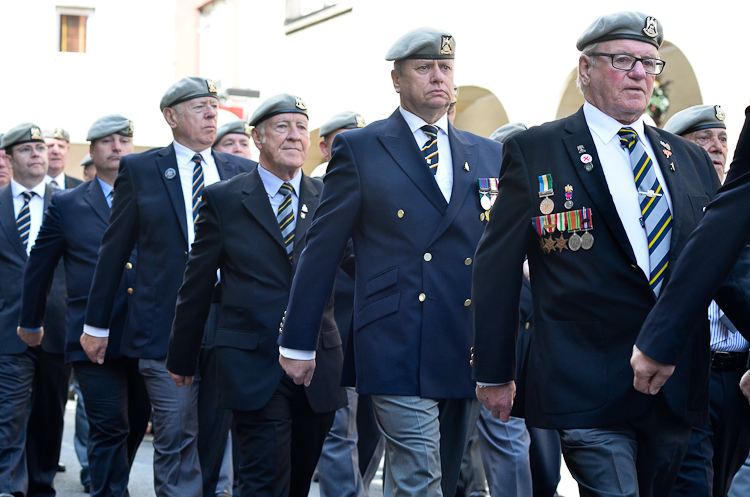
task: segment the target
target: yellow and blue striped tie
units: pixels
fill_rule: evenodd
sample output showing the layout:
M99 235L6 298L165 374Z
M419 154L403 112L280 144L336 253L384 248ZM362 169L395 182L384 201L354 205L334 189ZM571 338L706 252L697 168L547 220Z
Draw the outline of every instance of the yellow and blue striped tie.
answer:
M281 186L278 193L282 194L284 197L277 211L277 220L279 224L289 260L292 261L293 253L295 229L294 214L292 203L292 198L293 188L290 184L285 182Z
M631 127L624 127L618 131L622 147L629 151L636 186L639 196L639 202L642 216L641 223L645 230L648 237L650 270L649 284L655 295L658 296L662 285L670 254L671 230L672 218L668 203L664 196L664 192L656 176L653 163L638 139L637 133Z
M16 219L17 228L23 245L25 250L27 247L29 238L30 226L30 209L29 204L32 197L37 194L34 192L26 191L21 193L24 198L24 203Z
M202 192L204 185L204 176L201 163L203 157L199 154L195 154L192 160L195 164L193 173L192 184L192 212L194 224L197 219L202 202Z
M421 149L424 156L425 160L434 177L436 175L439 159L438 150L437 135L439 130L438 126L428 124L421 127L422 131L428 136L428 140Z

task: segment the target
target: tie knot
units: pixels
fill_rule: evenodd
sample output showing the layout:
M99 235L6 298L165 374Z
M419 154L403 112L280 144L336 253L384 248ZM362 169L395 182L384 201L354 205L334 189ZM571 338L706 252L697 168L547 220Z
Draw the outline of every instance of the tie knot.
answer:
M620 143L623 148L629 148L633 146L637 142L638 136L634 129L627 127L619 129L618 134L620 137Z
M196 164L196 166L200 164L202 162L202 158L201 154L196 153L191 160Z
M36 192L30 191L25 191L20 194L23 196L26 203L30 202L31 198L36 195Z
M285 197L290 196L294 191L293 187L288 183L284 182L280 187L278 192L281 194Z
M428 124L421 127L422 131L429 136L433 137L437 136L438 130L439 132L439 127L435 125L432 125Z

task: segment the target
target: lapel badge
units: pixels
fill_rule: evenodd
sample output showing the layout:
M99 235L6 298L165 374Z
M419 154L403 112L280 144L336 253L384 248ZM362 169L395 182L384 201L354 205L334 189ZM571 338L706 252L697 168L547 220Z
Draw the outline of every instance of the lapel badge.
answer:
M671 147L670 144L664 141L660 141L660 143L662 146L664 148L671 151Z
M564 191L565 189L565 196L566 200L564 203L564 207L569 210L574 206L572 198L573 194L573 187L570 185L566 185Z
M303 212L300 214L300 218L303 219L307 218L306 217L306 213L304 212Z
M452 49L453 43L452 36L447 36L443 35L441 41L441 48L440 53L444 55L452 55Z
M209 93L217 93L217 89L215 85L212 80L206 79L206 82Z
M358 128L362 128L366 125L364 120L362 116L358 114L355 117L356 123L356 127Z
M64 132L62 128L55 128L53 136L57 139L64 139Z
M295 105L298 109L303 110L307 110L306 104L305 104L304 100L300 97L295 97Z
M724 121L725 119L725 114L723 110L720 105L715 105L715 114L716 118L720 121Z
M673 173L675 171L675 167L674 162L671 162L670 164L670 168Z
M33 140L41 140L42 136L40 128L35 126L32 126L30 130L31 138Z
M128 128L128 132L131 137L134 133L134 122L131 120L129 120Z
M465 162L464 169L466 171L470 171L470 169L468 163L469 162Z
M244 132L247 136L251 136L251 126L246 122L244 122Z
M642 31L650 38L654 38L658 37L657 20L653 17L650 16L646 18L645 26Z
M582 154L586 152L586 150L584 146L582 145L578 145L577 148L579 154Z
M670 158L672 154L672 152L671 151L667 149L663 149L662 152L667 156L665 157Z
M170 167L165 171L165 175L166 179L172 179L176 176L176 172L175 169Z
M308 206L307 208L306 204L303 204L301 208L301 210L303 213L307 213L308 211Z
M589 163L587 163L584 167L585 171L587 172L591 172L593 169L593 164Z

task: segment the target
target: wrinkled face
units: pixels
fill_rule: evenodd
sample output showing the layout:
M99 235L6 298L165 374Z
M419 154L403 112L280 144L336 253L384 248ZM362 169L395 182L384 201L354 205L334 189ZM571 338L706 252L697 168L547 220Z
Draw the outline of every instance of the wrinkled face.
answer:
M225 153L231 154L248 159L252 159L252 152L250 146L250 138L244 134L229 133L222 138L217 145L213 147L216 150Z
M309 147L309 140L308 119L304 114L296 113L284 113L272 117L260 124L264 127L264 134L256 127L253 131L253 136L256 146L260 151L260 161L263 166L269 168L300 168L304 164Z
M579 64L579 73L586 100L606 114L624 124L629 124L637 120L647 108L653 89L656 76L647 74L639 60L630 71L615 69L609 57L580 55ZM613 40L598 44L596 52L631 55L640 58L659 58L657 49L651 44L634 40Z
M65 140L54 138L45 138L44 140L48 149L48 173L52 178L56 177L63 172L67 159L68 154L70 150L70 145Z
M12 176L12 161L10 156L6 155L4 150L0 148L0 189L8 185Z
M194 145L198 146L202 149L208 148L214 143L217 132L217 121L219 101L215 98L211 97L202 97L189 100L176 105L175 109L177 112L177 121L175 131L175 137L180 138L184 141L187 146Z
M433 114L437 111L447 111L451 101L454 87L453 80L454 61L450 59L431 60L427 59L405 60L402 67L402 75L393 70L392 75L395 90L400 94L401 105L407 110L421 117L425 115Z
M712 161L721 181L724 181L726 164L728 153L728 140L726 130L721 128L709 128L700 130L684 135L685 138L695 143L705 149L708 153Z
M332 154L332 145L335 137L339 134L349 130L345 128L342 128L329 133L324 139L319 142L319 147L326 161L330 161Z
M27 187L36 185L43 178L47 171L48 158L47 155L47 146L41 142L28 142L12 146L11 154L13 167L13 176L17 182Z
M102 173L106 171L118 171L121 157L130 154L134 152L133 138L114 133L109 135L95 140L90 146L90 154L97 172Z

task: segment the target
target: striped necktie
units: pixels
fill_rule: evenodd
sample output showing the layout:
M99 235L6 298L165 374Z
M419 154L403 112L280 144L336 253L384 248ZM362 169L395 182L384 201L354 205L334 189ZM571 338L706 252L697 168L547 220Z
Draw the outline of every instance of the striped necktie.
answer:
M17 228L23 245L25 250L27 248L28 244L30 228L30 221L31 221L29 204L32 198L36 193L34 192L26 191L21 193L24 198L24 203L16 219Z
M293 257L293 252L295 229L294 214L292 204L292 198L293 188L290 184L285 182L281 186L278 192L284 197L278 209L277 216L277 220L279 224L289 260L291 261Z
M107 194L106 199L109 207L111 208L112 206L113 201L114 197L114 190L109 190L111 191Z
M60 188L60 186L57 182L57 181L53 179L50 183L49 183L52 188L56 190Z
M425 160L434 177L436 175L439 159L438 150L437 135L439 130L438 126L428 124L421 127L421 130L428 136L428 140L421 149L424 156Z
M192 160L195 164L193 172L192 187L192 211L194 224L197 219L202 202L202 192L204 185L204 180L203 169L201 165L202 157L200 154L195 154Z
M641 223L645 230L647 235L649 250L650 273L649 284L654 293L658 297L669 260L669 254L671 235L672 216L662 188L656 176L653 163L638 139L637 133L631 127L624 127L617 132L620 137L621 146L629 152L642 215Z

